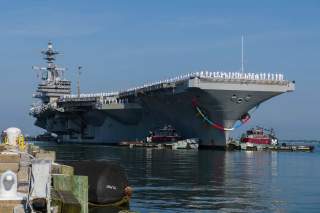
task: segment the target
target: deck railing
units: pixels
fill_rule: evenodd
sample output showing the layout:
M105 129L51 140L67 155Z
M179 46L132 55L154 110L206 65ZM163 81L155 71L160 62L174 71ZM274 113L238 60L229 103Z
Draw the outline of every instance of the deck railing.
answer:
M182 75L176 77L154 82L150 83L146 83L142 85L117 92L95 93L75 95L66 95L60 98L61 101L69 99L84 99L94 97L100 99L105 103L113 103L116 98L134 94L138 92L150 91L159 89L166 88L173 86L177 83L191 79L196 78L217 82L223 82L230 83L228 82L240 83L244 82L245 83L271 84L277 84L282 85L287 84L290 82L284 79L284 75L280 73L254 73L232 72L227 72L219 71L215 72L203 71L198 72L190 73Z

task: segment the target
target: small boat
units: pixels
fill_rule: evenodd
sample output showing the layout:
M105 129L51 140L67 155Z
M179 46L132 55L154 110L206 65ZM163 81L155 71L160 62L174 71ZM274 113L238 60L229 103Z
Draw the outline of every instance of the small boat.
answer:
M155 148L160 149L164 148L176 150L177 149L198 149L199 145L199 139L197 138L182 139L182 138L171 125L166 125L166 126L153 132L151 130L148 137L146 137L146 140L142 141L123 141L118 143L119 146L128 146L131 148L136 147Z
M173 149L198 149L199 145L199 139L197 138L189 138L191 139L180 140L176 142L166 143L165 146L166 147Z
M240 140L240 143L241 149L250 150L261 150L270 146L277 146L278 144L278 140L275 135L275 133L273 129L268 130L261 127L256 127L258 128L253 128L247 131L246 134L243 134Z
M182 138L177 132L171 125L166 125L162 128L154 131L150 131L150 133L148 137L147 138L147 143L159 143L172 142L176 142L182 139Z
M274 151L288 151L297 152L295 151L304 152L312 152L314 150L314 146L310 145L287 145L286 143L282 143L281 146L272 146L268 147L269 150Z
M119 146L132 146L130 145L137 146L141 146L145 143L142 141L121 141L123 142L119 142L118 145Z

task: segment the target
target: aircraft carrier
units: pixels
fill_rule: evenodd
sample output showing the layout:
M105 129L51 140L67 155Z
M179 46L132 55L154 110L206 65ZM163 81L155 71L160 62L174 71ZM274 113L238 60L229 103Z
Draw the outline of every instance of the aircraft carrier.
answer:
M250 113L254 110L263 102L275 96L294 90L295 85L294 81L289 81L285 79L283 74L263 73L227 72L219 71L215 72L203 71L187 74L164 80L146 84L125 90L116 92L89 94L81 94L78 86L78 94L71 94L71 82L63 78L65 69L58 67L55 63L56 55L60 54L53 49L53 45L49 42L47 50L42 51L47 67L33 67L41 75L41 80L33 97L41 100L33 105L29 113L36 118L35 125L57 135L59 140L63 142L115 144L122 141L132 141L145 139L149 132L167 125L172 125L183 138L200 138L200 146L224 147L231 131L243 125L250 120Z

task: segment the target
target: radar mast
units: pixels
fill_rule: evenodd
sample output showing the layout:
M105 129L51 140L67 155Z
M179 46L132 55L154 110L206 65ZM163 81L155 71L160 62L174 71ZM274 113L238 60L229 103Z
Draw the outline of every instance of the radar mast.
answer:
M33 97L41 99L43 104L54 103L58 99L63 96L71 94L71 82L64 79L63 75L66 68L60 68L54 63L56 59L56 55L60 54L59 52L54 50L52 42L48 42L48 45L46 50L41 51L44 60L46 61L47 65L46 67L42 67L34 66L32 68L37 71L41 72L41 76L42 82L38 84L38 87Z
M59 81L63 79L64 71L67 69L65 68L59 68L54 62L56 59L56 55L60 54L59 52L54 50L52 42L48 42L48 45L46 50L41 51L41 52L43 55L43 59L46 60L47 66L48 67L43 67L33 66L34 71L35 70L42 71L41 75L42 80L50 82L54 82Z

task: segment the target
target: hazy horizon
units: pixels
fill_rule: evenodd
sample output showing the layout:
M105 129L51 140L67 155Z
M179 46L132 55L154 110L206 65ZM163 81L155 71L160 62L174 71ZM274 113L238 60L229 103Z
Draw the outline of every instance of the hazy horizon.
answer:
M82 92L103 92L122 89L187 73L203 70L216 71L216 70L239 71L241 67L241 35L245 36L245 72L264 72L283 73L286 79L296 81L296 90L292 93L283 94L262 104L252 116L252 121L233 134L238 135L246 129L258 125L275 129L279 139L320 139L318 129L320 97L319 72L320 68L319 57L320 48L319 35L320 2L278 1L259 2L253 1L228 1L223 2L207 1L163 1L159 2L141 1L63 1L59 2L55 1L2 1L0 11L0 45L2 82L1 86L2 108L0 115L0 129L15 126L21 128L24 133L36 134L42 131L33 125L34 119L28 115L31 104L35 101L32 97L38 82L36 72L32 70L32 65L44 65L40 51L46 48L48 41L52 41L56 50L60 51L64 54L58 56L57 65L68 68L65 74L66 78L73 81L73 93L76 93L76 68L80 65L84 68L81 77Z

